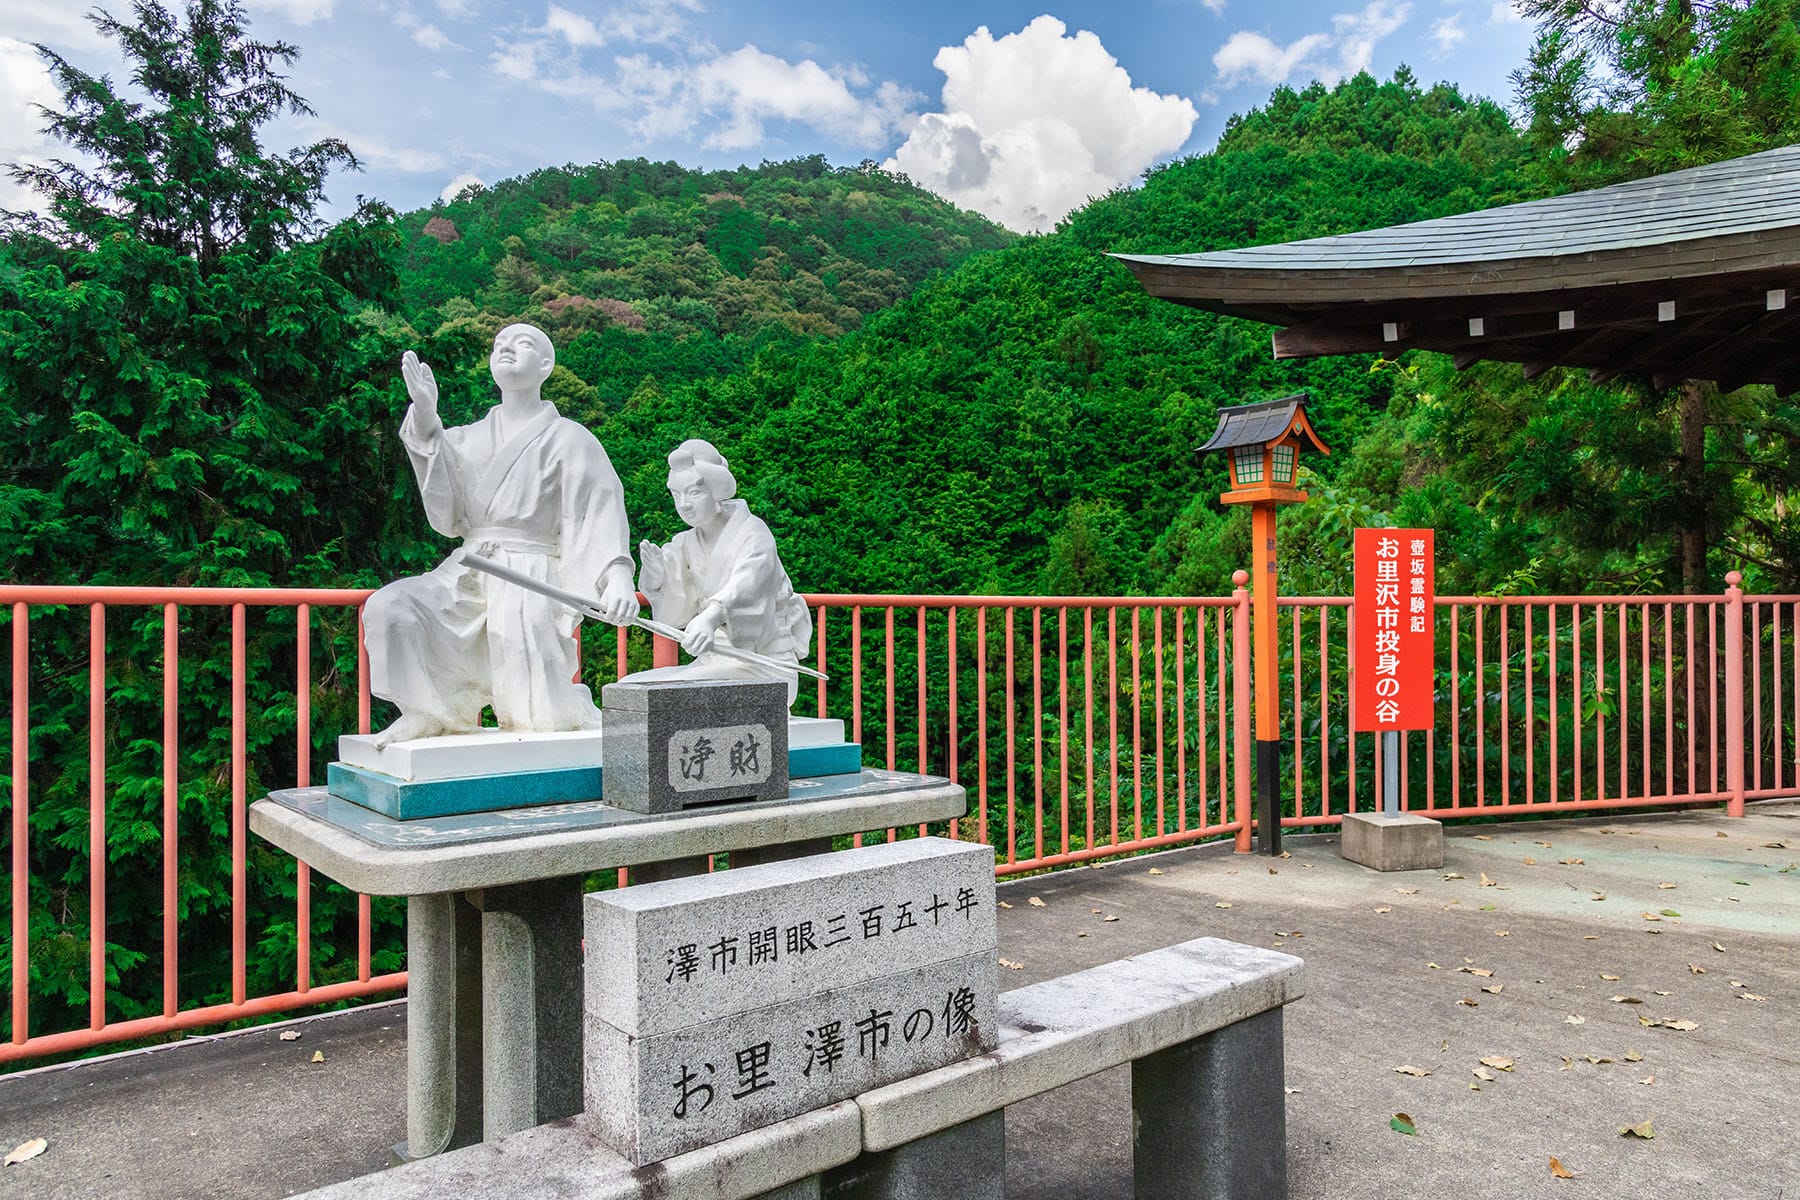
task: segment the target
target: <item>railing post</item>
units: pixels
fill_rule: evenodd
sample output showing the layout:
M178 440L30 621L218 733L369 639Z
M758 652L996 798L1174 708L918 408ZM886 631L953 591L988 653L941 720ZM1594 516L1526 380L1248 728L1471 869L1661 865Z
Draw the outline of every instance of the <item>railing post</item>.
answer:
M1251 733L1251 599L1245 585L1250 581L1247 571L1234 571L1233 659L1232 664L1234 733L1234 818L1239 825L1235 843L1236 853L1249 853L1252 848L1251 812L1251 767L1253 744Z
M671 639L658 635L653 635L653 656L652 665L657 668L675 666L679 664L679 643Z
M1740 572L1733 571L1726 574L1725 645L1726 759L1728 789L1727 816L1742 818L1745 814L1745 759L1749 749L1745 745L1743 599Z

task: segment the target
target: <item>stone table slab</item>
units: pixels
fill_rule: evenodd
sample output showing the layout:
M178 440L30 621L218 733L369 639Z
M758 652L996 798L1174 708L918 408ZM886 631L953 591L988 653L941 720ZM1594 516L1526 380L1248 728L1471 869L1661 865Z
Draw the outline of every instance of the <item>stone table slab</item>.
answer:
M788 844L884 828L958 819L966 812L965 789L943 778L867 769L858 774L794 781L786 799L722 805L665 814L635 814L596 801L411 821L396 820L330 796L324 788L278 790L250 807L250 828L258 835L350 889L373 895L416 895L466 891L763 846Z

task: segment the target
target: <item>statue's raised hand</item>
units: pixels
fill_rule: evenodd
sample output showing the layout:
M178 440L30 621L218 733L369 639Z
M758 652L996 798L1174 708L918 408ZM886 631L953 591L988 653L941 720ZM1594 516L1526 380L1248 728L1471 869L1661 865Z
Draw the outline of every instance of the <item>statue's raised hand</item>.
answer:
M413 407L413 418L416 431L425 438L434 437L442 428L438 412L438 388L432 368L420 360L414 352L407 350L402 359L402 373Z
M668 572L661 549L652 542L645 540L640 543L639 550L641 567L639 579L640 590L654 601L663 590L668 578Z

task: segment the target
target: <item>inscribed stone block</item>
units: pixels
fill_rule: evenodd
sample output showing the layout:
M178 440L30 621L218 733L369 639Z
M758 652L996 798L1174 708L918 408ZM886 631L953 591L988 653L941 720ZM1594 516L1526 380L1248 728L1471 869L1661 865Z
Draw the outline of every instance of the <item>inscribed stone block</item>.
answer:
M670 812L709 803L786 797L789 783L786 685L777 682L704 680L613 684L604 687L603 755L607 768L607 803L639 814Z
M997 1043L995 906L991 850L928 837L587 896L587 1118L610 1145L638 1164L678 1154L994 1048Z
M987 847L929 836L586 896L586 985L588 1013L636 1037L663 1033L745 1010L836 989L868 979L998 948L991 849Z

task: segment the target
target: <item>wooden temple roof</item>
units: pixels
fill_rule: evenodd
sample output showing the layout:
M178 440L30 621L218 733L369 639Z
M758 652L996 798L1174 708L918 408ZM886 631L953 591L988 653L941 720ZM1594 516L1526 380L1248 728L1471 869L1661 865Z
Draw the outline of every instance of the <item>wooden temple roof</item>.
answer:
M1658 388L1691 378L1714 380L1727 389L1750 383L1770 383L1786 394L1800 388L1800 148L1790 147L1578 193L1357 233L1198 254L1118 255L1151 294L1184 305L1282 325L1273 338L1277 359L1428 348L1454 355L1459 367L1484 359L1522 362L1529 378L1553 366L1585 367L1599 380L1627 372L1649 376Z

